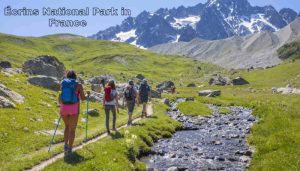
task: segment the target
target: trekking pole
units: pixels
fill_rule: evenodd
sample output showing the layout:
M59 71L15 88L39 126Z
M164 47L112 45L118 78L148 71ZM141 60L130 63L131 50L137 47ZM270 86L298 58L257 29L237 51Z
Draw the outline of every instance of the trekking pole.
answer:
M87 143L87 136L88 122L88 117L89 103L89 94L87 98L87 103L86 116L86 133L85 140Z
M50 152L51 146L52 144L56 133L61 119L61 116L60 116L56 126L56 129L55 130L52 138L49 145L48 154Z

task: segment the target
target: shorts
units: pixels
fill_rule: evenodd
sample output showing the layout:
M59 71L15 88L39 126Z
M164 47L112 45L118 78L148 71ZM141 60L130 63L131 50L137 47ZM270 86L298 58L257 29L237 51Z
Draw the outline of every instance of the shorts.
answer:
M80 104L79 106L80 103L76 103L74 104L61 104L60 109L60 115L62 116L75 115L79 114L79 108Z
M143 103L147 103L148 101L148 96L141 96L140 98L140 102Z
M128 112L132 113L134 109L135 105L135 101L133 100L131 101L126 101L128 110Z

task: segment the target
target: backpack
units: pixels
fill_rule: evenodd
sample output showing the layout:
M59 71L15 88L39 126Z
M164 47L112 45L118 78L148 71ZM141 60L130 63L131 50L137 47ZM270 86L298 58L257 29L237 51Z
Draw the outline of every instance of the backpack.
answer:
M148 97L148 92L150 88L147 84L141 84L139 90L140 95L144 97Z
M124 93L126 100L129 101L134 100L135 96L134 89L133 87L127 87Z
M62 91L61 95L61 99L63 104L74 104L78 102L79 102L79 98L77 97L76 92L77 83L75 79L71 79L65 78L67 79L63 79L61 83L61 91Z
M110 86L106 86L104 90L105 94L105 98L104 96L105 100L105 101L109 102L114 100L114 96L112 92L113 92L111 87Z

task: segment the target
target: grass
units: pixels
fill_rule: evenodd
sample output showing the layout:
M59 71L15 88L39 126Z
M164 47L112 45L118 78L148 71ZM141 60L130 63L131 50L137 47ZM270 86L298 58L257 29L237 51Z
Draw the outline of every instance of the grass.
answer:
M83 71L85 79L95 75L109 74L114 76L118 82L126 82L130 79L134 79L135 75L140 73L146 76L153 87L160 82L166 80L170 80L186 85L192 78L196 84L200 84L204 83L208 76L214 73L228 72L217 66L192 60L192 59L173 56L165 56L152 53L124 43L119 43L107 41L93 40L71 35L54 35L42 37L22 37L4 34L0 34L0 60L6 60L12 63L14 67L21 67L23 62L30 58L42 55L48 55L55 56L64 63L67 69L75 69L78 73ZM47 130L53 130L55 127L54 121L58 118L58 110L56 102L57 96L57 92L30 85L26 83L27 75L15 75L9 78L0 72L0 81L9 88L25 96L25 103L18 105L16 109L0 109L0 116L1 121L0 126L0 159L1 170L21 170L32 166L62 151L62 145L54 145L50 154L47 153L47 146L50 140L50 136L40 135L35 134L36 131ZM91 103L91 108L97 108L100 112L100 116L89 117L89 138L93 137L105 130L104 125L104 115L100 103ZM81 114L79 120L75 144L79 144L85 139L85 124L80 120L86 116ZM127 122L127 115L125 110L121 110L117 120L119 125ZM63 136L56 136L55 141L62 142ZM81 108L83 113L87 104L82 103ZM141 108L137 108L136 113L140 113ZM63 125L60 125L59 130L63 130ZM25 126L30 131L24 131ZM197 69L201 66L201 70Z
M212 73L219 73L224 74L231 73L219 67L213 65L197 62L190 59L173 56L163 56L148 52L125 44L106 41L91 40L83 38L72 38L61 35L56 35L37 38L20 37L0 34L0 60L9 60L15 67L19 67L26 59L44 54L52 55L57 57L66 64L67 68L73 68L79 72L84 71L86 77L109 73L115 76L121 82L133 77L139 73L144 74L149 79L151 84L155 84L163 80L172 80L178 85L185 85L192 82L205 87L197 88L189 88L177 86L179 94L175 95L164 94L163 96L172 99L180 97L194 97L195 102L188 102L181 104L180 109L184 114L201 115L210 113L204 104L209 103L224 106L230 106L234 105L252 108L255 116L259 117L259 123L254 125L247 140L250 145L254 146L256 150L249 170L299 170L300 166L300 104L299 95L288 95L272 94L271 87L281 87L291 84L295 87L300 87L300 60L287 60L284 64L268 69L260 69L248 72L243 70L232 71L232 76L241 76L251 83L243 86L208 86L207 82L209 77ZM18 104L16 109L0 109L0 170L22 170L29 167L62 151L62 145L55 145L52 152L48 155L47 146L51 137L33 133L38 130L47 130L54 129L54 120L58 118L55 100L58 93L38 87L26 84L26 75L16 75L8 77L0 73L0 79L2 84L25 96L25 104ZM144 170L146 166L137 159L144 153L149 152L151 146L157 139L169 136L181 125L164 114L166 107L155 103L154 110L155 114L153 118L141 121L139 125L128 128L129 134L123 130L112 136L85 147L77 152L73 160L59 161L49 166L46 170ZM98 103L92 103L90 107L100 109L100 116L90 117L89 124L89 138L104 131L104 118L103 111ZM206 89L221 89L222 93L219 98L198 97L197 92ZM76 140L76 145L84 141L84 123L79 121ZM122 110L118 117L118 125L127 122L126 110ZM62 136L56 136L56 142L62 142ZM85 109L85 103L82 103L81 109ZM28 127L29 131L24 131L24 127ZM299 55L292 58L298 59ZM200 64L201 70L197 69ZM140 112L140 107L136 114ZM136 138L131 137L136 134Z
M229 109L225 107L221 107L219 110L220 115L221 114L224 114L225 115L230 113L231 112L230 109Z
M211 114L212 112L212 111L207 105L202 103L198 101L188 101L178 104L178 108L182 114L189 116L206 116Z
M0 60L8 60L16 67L21 67L23 62L30 58L33 58L40 55L50 55L56 57L65 64L68 69L72 68L76 71L85 73L85 77L90 77L96 75L111 74L120 82L126 82L130 79L136 80L133 78L138 74L144 74L151 84L157 85L161 81L169 80L186 85L192 80L199 85L203 84L210 75L214 73L222 73L227 71L214 65L193 60L189 58L184 58L176 56L168 56L155 54L145 50L139 49L134 46L127 44L101 40L95 40L68 35L54 35L42 37L22 37L3 34L0 34Z
M146 166L138 160L140 155L150 152L150 148L158 139L170 137L180 125L179 123L165 115L166 106L159 104L155 104L154 114L151 118L140 121L138 124L124 129L102 140L88 146L76 152L74 157L66 161L62 159L46 168L45 170L114 170L145 170Z
M40 161L50 157L55 154L62 151L62 145L54 146L51 153L47 153L47 147L50 140L50 136L40 135L36 134L35 131L49 130L53 130L55 127L54 119L58 119L58 110L56 101L57 97L57 92L46 90L39 87L33 86L26 84L26 75L15 75L12 77L7 77L0 73L0 79L3 84L15 91L25 96L25 103L17 105L17 109L0 109L0 140L1 138L0 145L1 148L0 153L0 159L1 170L19 170L27 168ZM104 124L104 112L100 103L91 103L90 108L97 108L100 112L99 116L89 116L88 137L91 138L106 130ZM86 104L84 101L81 105L81 113L80 115L76 135L75 144L81 143L85 138L85 123L80 120L86 117L84 113L86 109ZM126 110L121 110L117 117L118 126L127 122L127 117ZM60 134L55 139L56 142L62 142L63 138ZM134 116L137 117L141 110L139 107L136 111ZM63 126L62 121L59 130L63 130ZM29 131L24 130L25 126Z

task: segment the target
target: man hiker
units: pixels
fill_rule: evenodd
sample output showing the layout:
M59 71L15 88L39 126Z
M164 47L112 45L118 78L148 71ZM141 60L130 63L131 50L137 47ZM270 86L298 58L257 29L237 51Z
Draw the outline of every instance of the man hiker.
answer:
M113 80L110 80L105 87L104 90L103 107L105 111L106 119L106 125L107 133L110 134L109 124L109 120L110 112L111 111L113 115L113 131L116 131L116 110L119 114L118 105L118 93L117 93L115 84Z
M77 81L77 77L75 72L71 70L67 72L66 78L63 79L61 83L61 93L58 100L60 105L60 114L63 120L65 125L64 136L64 141L65 143L64 148L65 156L72 154L72 150L73 144L75 137L75 131L77 126L78 120L78 116L80 111L79 106L80 108L80 100L83 100L82 101L86 99L83 88L82 84L81 84ZM89 96L90 92L87 92L87 96Z
M136 101L136 97L138 97L138 93L135 87L134 88L134 83L133 81L129 81L127 87L126 85L126 89L124 91L123 98L123 102L122 104L124 108L125 106L125 102L126 100L126 104L128 111L128 125L132 125L132 118L133 112L135 105Z
M146 79L144 79L141 84L139 88L139 102L142 103L142 116L141 116L142 118L147 117L147 113L146 109L148 101L151 96L151 90L149 85L148 84Z

